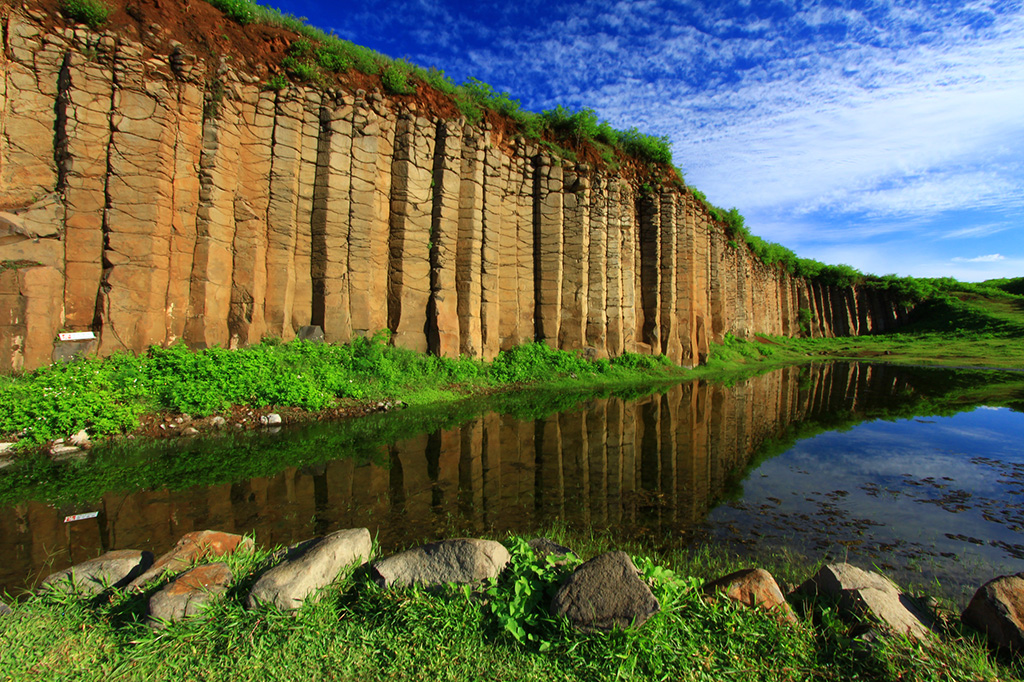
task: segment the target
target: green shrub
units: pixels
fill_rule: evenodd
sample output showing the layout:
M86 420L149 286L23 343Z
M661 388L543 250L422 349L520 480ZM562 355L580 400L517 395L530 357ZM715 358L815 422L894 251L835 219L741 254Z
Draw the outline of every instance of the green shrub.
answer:
M291 56L287 56L281 61L281 66L292 76L300 80L316 82L320 80L320 74L314 62Z
M112 10L100 0L61 0L60 10L67 18L86 25L93 29L98 29L106 22Z
M278 73L267 80L263 87L264 90L271 90L278 91L288 88L290 83L284 74Z
M231 19L242 25L245 25L257 22L261 17L261 7L247 0L206 0L210 4L220 10Z
M414 94L416 90L414 86L409 82L409 77L411 73L411 66L403 60L395 60L385 66L381 74L382 83L386 91L392 94Z

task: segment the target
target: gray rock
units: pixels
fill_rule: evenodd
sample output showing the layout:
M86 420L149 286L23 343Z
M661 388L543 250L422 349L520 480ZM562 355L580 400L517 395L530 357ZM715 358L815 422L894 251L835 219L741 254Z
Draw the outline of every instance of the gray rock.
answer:
M641 625L660 609L660 604L646 583L640 579L638 570L625 552L609 552L595 557L579 566L565 582L553 598L550 607L552 615L566 617L576 627L584 631L603 631Z
M994 646L1015 652L1024 651L1024 572L1019 574L998 577L988 582L978 589L961 617L962 622L986 634Z
M11 608L4 602L0 601L0 617L6 616L12 612Z
M917 639L928 637L933 621L911 598L901 592L895 584L878 573L866 571L846 563L826 565L796 590L803 594L837 598L840 611L858 618L872 618L899 634L905 634Z
M14 444L13 442L0 442L0 456L4 456L13 448Z
M180 575L151 597L148 607L150 627L160 628L171 622L177 621L197 613L208 604L225 593L233 578L233 573L225 562L218 562L197 566Z
M548 555L552 555L565 557L570 556L575 556L574 552L568 548L559 544L548 538L540 537L529 540L528 544L538 558L543 558Z
M282 419L280 415L276 413L269 413L269 414L261 416L260 419L261 424L266 425L278 425L282 423Z
M91 340L69 341L55 341L50 360L54 363L69 362L77 358L95 354L98 348L99 343L98 339L89 339Z
M408 550L376 562L372 565L377 582L385 587L395 586L404 587L413 585L432 586L450 583L469 584L485 580L499 575L510 559L507 549L498 542L488 540L460 538L432 543Z
M301 543L290 548L287 553L284 562L270 569L259 578L250 592L247 602L250 609L261 603L270 603L282 610L291 610L299 608L307 597L334 581L342 569L353 564L364 564L371 556L372 542L368 528L357 528L337 531L326 536Z
M226 421L224 417L220 416L214 416L211 421L211 426L216 428L220 428L226 425Z
M115 550L104 554L96 558L52 574L45 578L39 589L45 591L59 589L70 590L89 597L98 594L109 588L118 588L127 586L130 582L149 568L154 563L154 556L150 551L128 550Z
M297 338L304 341L323 342L324 340L324 333L322 327L314 325L315 326L302 326L297 331Z

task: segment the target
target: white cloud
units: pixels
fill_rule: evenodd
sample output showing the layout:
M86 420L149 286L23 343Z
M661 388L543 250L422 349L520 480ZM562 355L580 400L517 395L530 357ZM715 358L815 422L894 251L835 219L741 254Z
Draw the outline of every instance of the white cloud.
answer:
M1005 257L1000 254L991 254L989 255L985 255L972 258L955 257L951 259L955 262L976 263L983 263L996 262L1005 260Z

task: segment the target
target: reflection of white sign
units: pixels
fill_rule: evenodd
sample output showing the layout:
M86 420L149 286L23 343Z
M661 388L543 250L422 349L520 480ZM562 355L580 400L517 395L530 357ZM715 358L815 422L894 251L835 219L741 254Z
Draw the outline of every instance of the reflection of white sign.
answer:
M63 521L66 523L94 518L98 516L98 511L66 516Z
M61 341L88 341L96 338L95 332L62 332L57 335Z
M64 341L72 341L91 340L96 338L95 332L89 331L87 332L71 332L59 333L59 340Z

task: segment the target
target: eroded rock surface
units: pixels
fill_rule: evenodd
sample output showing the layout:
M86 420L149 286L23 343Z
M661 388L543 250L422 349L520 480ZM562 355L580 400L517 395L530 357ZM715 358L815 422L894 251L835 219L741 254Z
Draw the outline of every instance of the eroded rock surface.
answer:
M998 577L988 582L977 590L961 617L964 623L986 634L993 645L1016 652L1024 651L1024 572L1018 574Z
M511 558L506 548L500 543L488 540L461 538L432 543L408 550L376 562L372 566L379 584L388 587L394 586L403 587L414 585L431 586L449 583L470 584L498 576Z
M287 552L284 561L263 574L254 585L248 597L248 604L251 609L261 603L270 603L282 610L292 610L301 606L306 597L326 586L336 579L340 571L350 565L365 563L371 555L372 542L368 528L339 530L326 536L294 545Z
M629 556L625 552L616 551L599 555L580 565L561 587L552 600L550 610L553 615L566 617L578 628L585 631L606 630L640 626L660 610L660 604L646 583L640 579L638 571Z
M222 557L237 551L251 551L254 547L253 539L240 535L210 530L190 532L183 536L171 550L157 558L151 567L141 575L131 581L129 588L139 588L168 572L181 571L193 563L208 558Z
M849 615L872 618L899 634L904 634L919 639L929 636L932 623L930 617L909 597L901 592L895 584L880 574L864 570L846 563L826 565L797 589L800 593L837 598L840 608Z
M40 588L44 590L57 589L69 589L85 595L95 595L110 587L116 588L126 586L154 563L154 556L150 551L130 550L114 550L93 559L52 574L45 579Z
M752 568L737 571L705 584L702 588L703 593L712 598L721 594L748 607L759 607L777 611L780 619L791 623L796 622L796 618L772 574L764 569Z
M197 613L209 603L225 593L234 577L232 572L226 563L217 562L197 566L181 574L151 597L148 606L149 622L152 627L162 627L167 623L177 621Z

